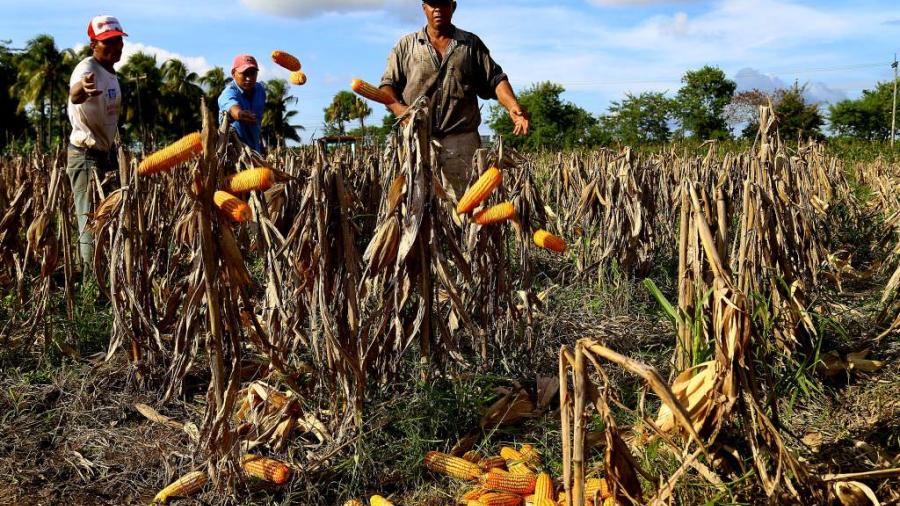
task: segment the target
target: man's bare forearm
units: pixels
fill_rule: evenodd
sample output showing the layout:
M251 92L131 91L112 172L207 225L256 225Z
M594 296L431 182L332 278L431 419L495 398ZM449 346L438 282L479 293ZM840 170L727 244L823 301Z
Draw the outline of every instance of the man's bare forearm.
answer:
M504 79L497 86L495 90L498 100L509 112L515 109L519 109L520 107L514 92L508 80Z
M397 94L393 87L388 85L380 86L380 90L389 96L393 99L393 103L387 106L390 111L396 116L398 117L405 113L409 106L402 104L401 99Z

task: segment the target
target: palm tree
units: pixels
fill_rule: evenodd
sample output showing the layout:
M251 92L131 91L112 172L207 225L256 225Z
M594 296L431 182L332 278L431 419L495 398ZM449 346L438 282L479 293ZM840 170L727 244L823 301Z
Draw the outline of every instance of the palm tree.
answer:
M218 98L227 85L232 81L232 77L226 77L223 67L216 66L205 73L197 82L205 88L205 95L210 106L218 117Z
M290 120L297 115L297 110L288 110L288 105L297 103L298 99L290 94L290 88L288 82L279 78L266 82L266 102L262 122L262 135L266 140L266 145L283 147L286 140L301 141L298 130L305 130L303 126L290 124Z
M195 73L190 71L183 62L177 59L169 59L162 65L161 70L163 81L162 91L164 96L162 112L170 126L178 127L173 136L180 136L197 128L200 122L199 109L199 104L203 91L198 85L199 76Z
M325 108L326 133L332 134L336 133L341 135L345 135L345 123L353 118L351 115L356 103L358 99L352 92L346 91L340 91L335 95L331 104Z
M372 114L372 109L361 98L357 97L351 108L349 117L352 119L358 119L360 123L360 128L364 136L365 134L365 126L364 122L365 118Z
M122 107L122 117L125 124L124 133L126 138L132 140L139 139L143 148L150 140L150 136L157 134L159 129L159 105L162 100L162 78L155 56L139 52L132 55L118 72L121 84L124 89Z
M27 106L32 105L39 113L39 137L42 143L46 132L46 147L50 144L52 137L53 114L59 101L68 94L68 83L71 71L67 72L66 53L72 53L71 48L59 52L53 38L45 33L30 40L18 62L18 78L12 92L18 94L19 98L18 112L23 112ZM60 132L61 139L65 133ZM49 118L47 107L49 103Z

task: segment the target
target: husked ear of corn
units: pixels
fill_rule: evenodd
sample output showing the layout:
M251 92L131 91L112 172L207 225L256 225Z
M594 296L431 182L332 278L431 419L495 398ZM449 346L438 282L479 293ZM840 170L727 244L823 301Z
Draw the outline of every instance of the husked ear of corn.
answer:
M482 470L486 472L493 468L502 469L506 469L506 460L501 456L491 456L483 459L478 463Z
M272 59L275 63L292 72L301 71L301 64L298 58L286 52L278 50L274 50L271 54Z
M392 502L389 501L385 498L379 495L374 495L370 497L370 506L394 506Z
M242 171L227 177L225 183L225 191L232 193L241 193L251 191L263 191L267 190L273 186L275 181L275 174L270 168L253 168Z
M551 477L547 472L542 472L537 476L534 494L537 499L548 499L553 500L555 497L553 482Z
M484 506L520 506L523 502L522 496L511 493L497 492L488 492L480 497L477 502Z
M505 447L501 447L500 453L501 457L505 458L507 460L523 460L523 457L519 451L511 447L503 446Z
M510 473L515 474L534 474L531 468L526 465L524 456L518 451L510 447L502 447L500 452L502 457L506 458L506 465Z
M295 85L301 86L307 83L307 77L304 72L297 70L299 71L292 72L289 77L290 82Z
M392 105L395 101L392 97L380 89L363 80L356 78L351 81L351 88L354 92L367 99L381 103L385 105Z
M186 497L199 491L208 482L208 476L206 472L202 471L192 471L181 477L160 491L154 498L154 502L165 504L170 497Z
M216 191L214 195L214 203L222 212L236 222L242 222L249 221L252 216L249 206L243 201L224 191Z
M351 499L346 501L343 505L344 506L364 506L362 502L358 500L354 499Z
M557 502L551 499L549 499L545 498L539 497L535 499L533 506L557 506Z
M468 188L459 202L456 209L458 214L464 214L470 212L482 202L499 186L502 181L502 175L499 169L495 167L491 167L480 176L473 185Z
M202 153L202 146L201 137L199 132L194 132L186 136L164 148L151 154L140 163L138 169L139 176L145 176L169 170L178 165L186 162L196 155Z
M481 461L481 455L477 451L471 450L465 453L462 457L463 459L477 464Z
M536 478L534 474L516 474L499 471L494 469L484 474L482 479L484 486L494 491L507 492L520 495L528 495L534 492L536 484Z
M476 500L489 491L483 486L479 485L467 491L459 498L459 502L464 504L470 501Z
M602 498L606 498L610 496L610 490L607 481L603 478L591 478L587 480L586 479L584 491L586 499Z
M497 223L507 220L516 216L516 211L514 205L509 201L498 204L487 209L484 209L475 214L473 221L479 225L485 225Z
M526 463L533 467L540 467L541 463L541 458L539 452L535 449L533 445L529 444L523 444L519 450L519 452L522 456Z
M425 455L424 463L429 470L465 480L476 480L482 473L481 469L477 464L458 457L435 451L430 451Z
M556 252L561 253L565 252L567 248L565 241L561 238L546 231L547 230L540 229L535 232L533 237L536 245L543 248Z
M250 455L245 455L242 462L242 467L247 474L256 478L276 484L281 485L287 482L291 475L291 470L287 465L280 461L266 457Z

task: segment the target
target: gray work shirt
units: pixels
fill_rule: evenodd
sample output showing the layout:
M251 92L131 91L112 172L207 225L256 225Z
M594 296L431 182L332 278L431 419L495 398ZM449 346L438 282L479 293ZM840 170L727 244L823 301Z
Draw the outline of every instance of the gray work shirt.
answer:
M426 92L428 86L442 67L446 67L442 82L435 91L435 105L433 132L436 137L477 131L481 121L477 98L496 99L496 86L508 78L501 68L491 57L489 51L478 36L454 27L452 38L441 61L430 42L425 28L402 37L390 53L380 86L390 85L401 97L403 102L409 105Z

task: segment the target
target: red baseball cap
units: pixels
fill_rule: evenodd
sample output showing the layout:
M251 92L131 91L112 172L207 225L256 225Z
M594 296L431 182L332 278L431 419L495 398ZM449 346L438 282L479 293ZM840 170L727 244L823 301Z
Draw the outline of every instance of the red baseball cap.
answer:
M249 68L254 68L258 70L258 65L256 60L253 56L246 54L235 56L232 65L232 71L236 71L240 73Z
M88 35L91 40L105 40L114 37L127 36L122 27L118 19L112 16L104 16L95 16L90 20L88 28Z

